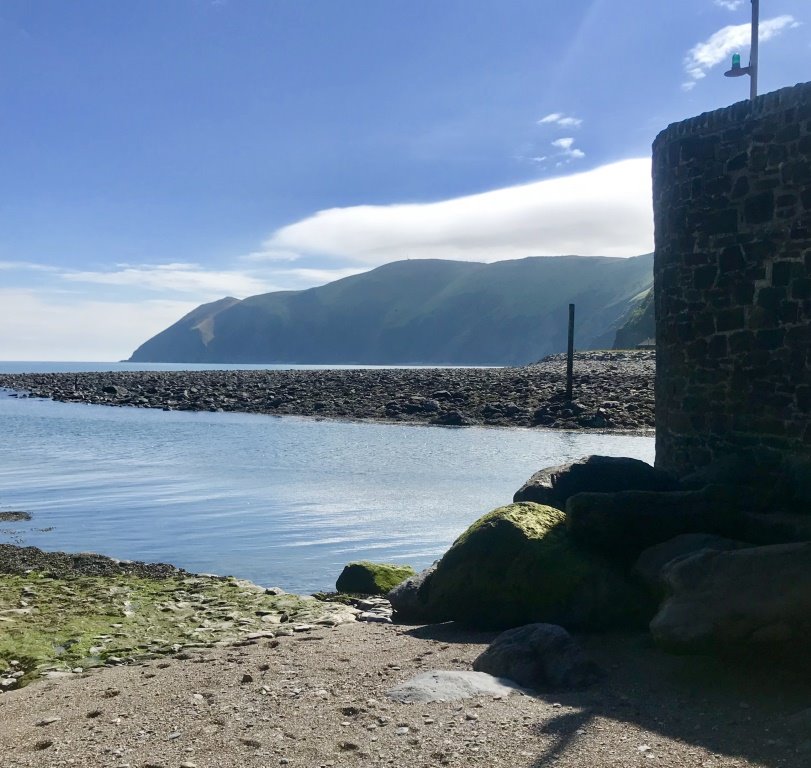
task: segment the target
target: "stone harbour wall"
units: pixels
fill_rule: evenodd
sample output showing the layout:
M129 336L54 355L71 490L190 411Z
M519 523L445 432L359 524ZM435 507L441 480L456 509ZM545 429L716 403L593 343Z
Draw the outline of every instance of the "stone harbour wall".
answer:
M656 464L681 476L725 455L748 451L811 469L811 385L811 83L805 83L674 124L659 134L653 145L653 191L655 224L656 378Z

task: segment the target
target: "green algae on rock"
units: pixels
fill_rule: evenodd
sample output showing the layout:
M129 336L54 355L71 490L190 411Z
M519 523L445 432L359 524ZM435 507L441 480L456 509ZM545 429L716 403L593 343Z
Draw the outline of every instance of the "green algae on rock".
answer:
M347 593L377 595L384 595L400 583L411 576L416 575L412 567L406 565L384 564L367 561L357 561L349 563L345 566L336 583L336 588L339 593Z
M44 672L125 663L149 656L177 652L183 648L222 645L281 632L291 633L296 626L315 623L333 625L354 619L354 610L344 605L320 602L306 596L267 594L265 588L232 578L195 575L180 571L158 578L122 573L99 575L65 574L55 577L46 570L33 570L26 573L0 573L0 679L24 671L16 685L22 685Z
M501 507L480 518L463 533L439 562L435 571L420 588L418 597L434 620L456 620L474 626L503 628L536 622L560 623L568 629L599 629L638 623L644 620L645 600L636 589L602 559L580 548L570 538L565 526L565 514L558 509L530 502L522 502Z

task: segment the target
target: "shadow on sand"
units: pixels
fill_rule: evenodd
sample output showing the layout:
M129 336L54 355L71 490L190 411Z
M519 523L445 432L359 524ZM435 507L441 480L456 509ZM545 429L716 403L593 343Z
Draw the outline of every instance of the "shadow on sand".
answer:
M584 765L577 755L588 740L590 754L603 753L599 765L680 765L667 759L667 740L702 748L716 757L702 760L697 749L696 767L729 766L740 760L770 768L809 768L811 764L811 665L792 660L750 659L721 660L700 656L674 656L656 649L647 633L579 636L580 642L605 673L602 682L587 691L534 693L535 698L550 704L550 716L528 726L540 741L537 757L516 759L516 764L531 768ZM447 623L416 627L407 632L413 636L448 643L488 643L499 633L475 631ZM617 734L610 721L625 725L619 744L601 736L602 729Z

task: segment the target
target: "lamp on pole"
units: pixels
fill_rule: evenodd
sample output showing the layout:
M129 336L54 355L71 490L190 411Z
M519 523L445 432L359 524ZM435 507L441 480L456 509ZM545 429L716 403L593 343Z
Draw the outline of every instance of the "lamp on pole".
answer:
M754 100L757 95L758 65L759 41L759 0L751 0L752 9L750 62L748 67L741 67L740 60L740 54L734 54L732 58L732 68L724 73L726 77L737 77L745 75L750 75L750 99Z

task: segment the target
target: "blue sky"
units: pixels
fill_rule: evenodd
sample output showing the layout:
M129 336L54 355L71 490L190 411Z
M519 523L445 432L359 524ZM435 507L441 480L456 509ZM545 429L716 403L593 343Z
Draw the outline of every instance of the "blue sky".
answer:
M1 0L0 5L0 318L0 359L117 359L203 301L318 284L403 257L490 260L562 253L632 255L652 250L649 169L650 142L668 123L748 97L748 78L723 78L733 49L748 59L750 4L745 0L569 0L201 0ZM807 80L811 54L811 4L806 0L761 0L761 92Z

